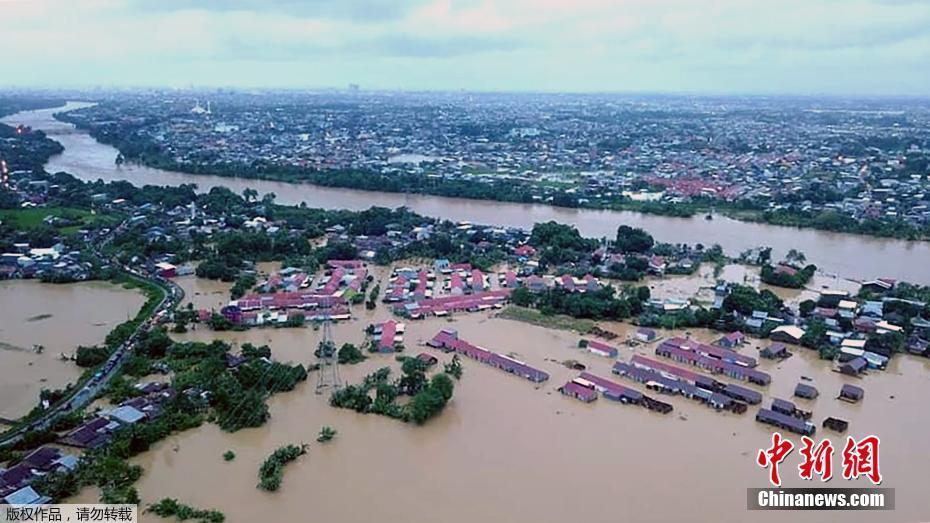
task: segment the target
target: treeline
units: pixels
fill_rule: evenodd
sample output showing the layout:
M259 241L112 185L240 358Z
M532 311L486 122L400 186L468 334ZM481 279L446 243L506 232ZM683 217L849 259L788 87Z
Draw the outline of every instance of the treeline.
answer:
M58 98L21 94L11 95L5 94L0 96L0 117L2 117L24 111L36 110L63 106L67 100Z
M603 286L596 290L584 292L572 292L559 288L552 288L541 292L535 293L524 287L516 288L511 295L511 300L515 305L534 308L547 315L563 314L577 318L601 320L619 320L642 314L644 302L649 300L650 294L648 287L624 288L619 296L613 286Z
M48 138L44 132L35 130L19 134L14 127L0 123L0 159L5 160L10 171L29 170L41 171L43 167L50 157L60 153L64 150L61 144Z
M853 219L849 216L833 210L814 211L806 211L782 209L773 211L767 211L748 218L753 221L759 221L774 225L789 226L838 232L913 240L921 240L930 239L930 226L926 225L922 227L912 224L900 218L892 219L887 218L881 219L868 218L859 220Z
M589 257L591 252L597 248L599 244L597 240L582 237L578 230L572 226L558 223L554 221L534 224L528 243L536 248L539 254L540 264L544 267L570 262L577 262Z

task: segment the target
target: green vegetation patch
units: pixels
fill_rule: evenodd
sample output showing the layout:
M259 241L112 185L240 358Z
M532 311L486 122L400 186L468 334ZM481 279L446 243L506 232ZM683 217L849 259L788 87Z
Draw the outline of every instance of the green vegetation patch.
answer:
M118 220L114 216L95 214L88 210L66 207L38 207L23 209L0 209L0 221L17 229L26 230L37 229L47 225L60 229L63 234L71 234L82 228L114 224Z
M502 310L497 316L501 318L523 322L538 326L566 330L576 331L584 334L589 332L595 327L595 322L587 319L578 319L565 315L547 315L537 310L518 306L511 305Z
M270 491L276 491L280 487L283 477L283 470L286 465L296 460L301 456L307 453L307 444L297 445L290 444L277 448L262 464L259 471L259 482L257 487L263 490Z
M199 523L223 523L225 520L225 516L222 512L215 510L199 509L179 502L175 499L171 498L164 498L159 501L146 507L146 511L157 515L163 518L174 518L180 521L194 520Z

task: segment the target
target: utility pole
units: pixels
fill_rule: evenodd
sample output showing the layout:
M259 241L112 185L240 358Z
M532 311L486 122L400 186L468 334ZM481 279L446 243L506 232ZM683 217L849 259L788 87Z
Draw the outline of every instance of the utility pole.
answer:
M319 345L319 352L318 359L319 363L318 378L316 389L316 394L322 394L324 390L330 388L335 390L341 387L341 383L338 370L338 358L336 345L333 339L331 324L332 320L328 315L324 317L322 324L323 338Z

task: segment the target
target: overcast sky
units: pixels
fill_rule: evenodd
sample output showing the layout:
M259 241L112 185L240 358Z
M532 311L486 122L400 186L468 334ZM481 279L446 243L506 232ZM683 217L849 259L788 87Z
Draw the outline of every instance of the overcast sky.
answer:
M0 86L138 86L343 87L352 82L371 89L520 91L551 91L930 95L930 0L256 0L0 0L0 19L3 50L0 54Z

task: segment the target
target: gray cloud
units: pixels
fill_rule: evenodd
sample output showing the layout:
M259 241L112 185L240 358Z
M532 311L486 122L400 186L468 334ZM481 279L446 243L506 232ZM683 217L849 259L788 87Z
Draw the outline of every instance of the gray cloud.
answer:
M86 84L135 83L185 85L339 86L354 81L370 87L400 88L606 91L619 90L859 93L930 95L930 0L535 0L81 0L0 0L8 51L3 58L6 82L27 85L78 82Z
M349 45L344 49L354 52L358 51L378 55L413 58L453 58L468 55L499 51L513 51L523 47L524 43L514 39L464 36L446 37L420 37L408 35L391 35Z
M316 18L345 19L368 22L395 20L403 17L413 9L427 3L428 0L245 0L130 0L131 7L140 11L163 12L186 10L204 10L218 13L236 11L270 12L292 16Z

